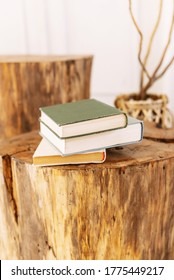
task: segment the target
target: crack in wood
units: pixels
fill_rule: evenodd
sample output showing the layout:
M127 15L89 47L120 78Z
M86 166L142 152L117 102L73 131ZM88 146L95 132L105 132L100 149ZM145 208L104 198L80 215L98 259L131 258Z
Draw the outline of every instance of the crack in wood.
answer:
M11 159L10 155L7 155L7 154L2 157L3 171L3 175L5 184L7 191L9 201L12 206L15 220L18 225L18 210L16 200L14 196L13 182L12 169L11 163Z
M57 258L56 255L56 254L53 247L51 246L50 245L47 240L45 242L49 250L51 250L54 257Z

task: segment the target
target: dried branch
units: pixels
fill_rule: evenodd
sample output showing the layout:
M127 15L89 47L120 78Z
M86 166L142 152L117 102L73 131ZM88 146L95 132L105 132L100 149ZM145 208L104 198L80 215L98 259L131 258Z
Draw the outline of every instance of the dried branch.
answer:
M152 76L155 76L158 71L160 68L163 62L169 46L170 44L173 30L174 22L174 4L173 7L173 11L172 20L171 22L169 34L167 43L163 52L159 63L154 72ZM171 65L170 63L169 67ZM167 68L168 70L168 67ZM160 75L161 77L161 74Z
M142 53L143 39L143 34L138 25L135 19L132 9L132 2L133 1L129 0L129 9L132 20L140 37L138 56L138 58L139 62L142 68L141 73L140 87L140 91L139 96L140 94L140 99L145 99L147 94L147 90L159 79L164 75L173 62L174 60L174 55L169 62L161 72L160 73L160 69L162 65L171 42L172 35L174 24L174 0L173 1L173 11L171 23L167 41L159 62L153 73L150 75L146 67L147 62L150 55L151 50L154 38L156 33L159 26L163 5L163 0L160 0L159 12L158 13L157 19L152 32L150 38L146 54L143 62L141 56ZM148 79L147 83L144 86L144 75L145 73Z
M159 63L152 75L147 83L144 87L142 87L140 94L141 95L141 99L145 99L146 93L149 88L159 79L164 75L173 62L174 60L174 55L164 69L157 75L157 73L161 66L163 62L169 46L171 42L172 32L173 32L174 20L174 0L173 2L173 12L172 19L169 32L168 40L163 52Z
M156 81L162 77L166 72L173 62L174 60L174 55L172 58L163 70L159 75L155 77L154 81Z
M144 66L146 66L150 53L153 41L157 30L160 22L162 11L163 4L163 0L160 0L160 3L158 16L156 22L154 26L154 28L151 34L148 47L144 60ZM140 85L141 89L143 87L144 77L144 72L142 68L141 77Z
M132 20L139 34L140 38L139 48L138 55L138 59L143 70L146 74L149 79L150 79L150 76L143 62L142 63L141 55L142 49L143 39L143 35L137 23L133 14L132 7L132 2L133 1L129 0L129 9Z
M152 76L150 80L148 82L142 89L140 93L141 95L141 99L145 99L147 90L159 79L164 75L173 62L174 60L174 55L172 58L163 70L158 76L154 76L154 77Z

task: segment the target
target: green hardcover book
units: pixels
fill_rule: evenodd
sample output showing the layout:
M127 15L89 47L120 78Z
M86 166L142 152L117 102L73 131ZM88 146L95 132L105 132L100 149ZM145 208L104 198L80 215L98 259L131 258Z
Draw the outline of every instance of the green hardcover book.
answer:
M40 122L40 134L56 147L63 155L67 155L72 154L83 152L87 152L100 149L105 149L110 147L126 145L135 143L141 141L143 137L143 122L134 118L128 117L128 124L125 128L119 129L109 130L102 132L79 136L68 138L61 138L54 132L42 122Z
M127 117L125 113L114 107L99 101L95 99L87 99L74 102L49 106L40 108L41 114L40 120L43 123L53 131L61 138L65 138L94 133L109 130L126 127L127 123Z

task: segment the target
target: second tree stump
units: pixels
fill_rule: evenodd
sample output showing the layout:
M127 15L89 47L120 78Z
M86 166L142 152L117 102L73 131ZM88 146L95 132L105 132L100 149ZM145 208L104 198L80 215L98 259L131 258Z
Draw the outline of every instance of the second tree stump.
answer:
M64 57L54 56L11 56L9 57L0 57L0 106L1 110L0 119L0 140L11 137L18 134L36 129L38 129L39 107L50 105L57 103L63 103L83 99L89 98L90 92L90 83L92 60L92 56L68 56Z

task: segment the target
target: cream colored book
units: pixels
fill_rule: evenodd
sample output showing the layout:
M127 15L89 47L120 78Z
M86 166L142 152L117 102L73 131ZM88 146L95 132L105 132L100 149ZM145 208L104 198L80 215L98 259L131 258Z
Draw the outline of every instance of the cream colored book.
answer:
M75 164L96 163L101 163L105 161L106 157L106 151L105 149L88 152L84 153L74 154L66 156L62 156L58 149L53 146L49 141L44 138L43 138L37 148L33 155L33 165L44 166L60 165Z

